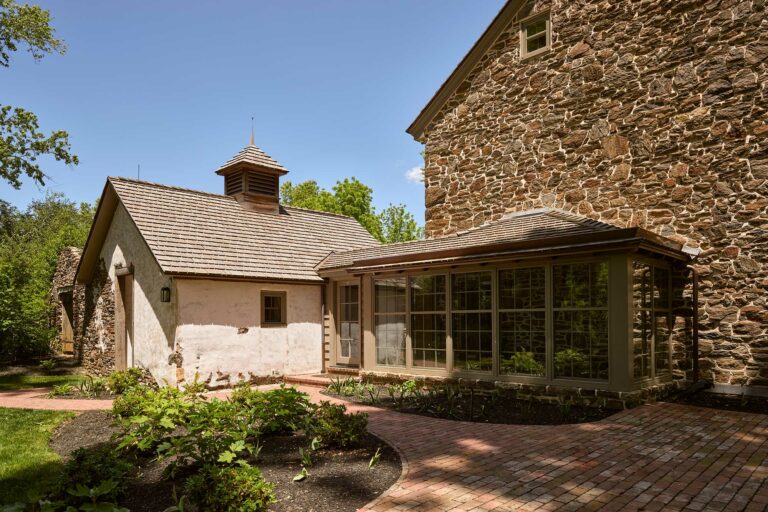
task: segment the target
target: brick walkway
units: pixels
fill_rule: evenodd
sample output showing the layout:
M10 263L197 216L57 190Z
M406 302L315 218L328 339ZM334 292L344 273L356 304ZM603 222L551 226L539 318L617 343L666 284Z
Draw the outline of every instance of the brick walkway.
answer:
M399 482L363 510L373 512L401 510L428 511L598 510L605 511L656 510L717 511L768 511L768 415L744 414L663 403L625 411L599 422L579 425L531 426L471 424L397 413L372 407L350 406L350 410L364 410L370 414L369 429L397 448L403 459L403 474ZM75 400L48 400L34 397L41 389L0 393L0 407L91 409L109 408L109 401ZM316 388L301 387L316 400L325 399Z
M15 408L81 411L110 409L112 405L112 400L69 399L50 399L45 396L50 392L50 388L31 388L27 389L0 392L0 407Z

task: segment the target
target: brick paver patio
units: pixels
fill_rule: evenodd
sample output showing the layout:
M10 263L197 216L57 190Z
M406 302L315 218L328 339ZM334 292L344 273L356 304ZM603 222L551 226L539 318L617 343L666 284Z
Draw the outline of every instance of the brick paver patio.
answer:
M350 406L350 410L364 410L370 414L370 430L397 448L403 459L403 474L396 484L362 510L373 512L402 510L427 511L599 510L603 511L662 510L711 511L768 511L768 415L748 414L661 403L624 411L602 421L588 424L552 426L490 425L448 421L360 406ZM109 400L49 400L38 397L40 389L0 393L0 407L57 408L80 410L109 408ZM316 400L325 399L316 388L300 387Z

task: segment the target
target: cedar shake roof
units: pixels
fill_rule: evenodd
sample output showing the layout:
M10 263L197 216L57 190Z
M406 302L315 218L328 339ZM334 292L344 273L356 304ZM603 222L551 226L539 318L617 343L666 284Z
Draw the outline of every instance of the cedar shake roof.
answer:
M238 164L248 164L275 171L281 174L286 174L288 170L258 147L252 142L236 155L220 167L217 173L219 173Z
M668 252L681 259L687 258L682 252L682 245L639 228L622 228L556 209L543 208L509 214L497 221L460 233L439 238L384 245L356 250L332 253L317 266L318 270L325 271L336 269L358 270L377 266L381 267L406 264L432 263L475 256L487 256L497 254L509 255L533 250L537 254L563 249L571 250L593 246L599 248L600 244L608 243L645 241L663 252Z
M290 207L281 207L279 215L246 210L232 197L110 176L107 187L112 186L164 272L173 275L232 277L265 280L290 280L323 282L313 268L330 252L372 246L379 243L355 220L344 216Z

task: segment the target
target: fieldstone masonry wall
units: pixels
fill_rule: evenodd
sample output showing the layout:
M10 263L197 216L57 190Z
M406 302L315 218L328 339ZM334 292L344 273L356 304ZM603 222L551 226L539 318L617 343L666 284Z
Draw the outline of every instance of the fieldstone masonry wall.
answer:
M115 307L113 287L103 260L85 290L85 305L82 319L79 319L76 343L82 345L82 363L87 372L96 375L106 375L115 369L115 321Z
M55 329L56 335L52 343L52 350L57 352L61 350L62 314L62 298L60 294L63 290L71 290L72 302L72 324L74 333L77 333L77 318L82 315L82 310L84 306L84 287L80 285L74 285L74 278L81 255L81 251L75 247L65 247L59 255L54 273L49 300L51 307L50 325ZM79 346L75 342L74 347L74 357L79 357L80 353Z
M700 276L700 328L702 376L724 384L768 385L768 268L765 263L768 245L768 15L765 0L554 0L532 2L531 13L551 8L553 47L546 55L520 62L517 24L512 24L492 47L419 139L425 144L426 230L431 238L450 234L500 218L506 212L545 206L561 208L620 226L641 226L701 250L696 266Z

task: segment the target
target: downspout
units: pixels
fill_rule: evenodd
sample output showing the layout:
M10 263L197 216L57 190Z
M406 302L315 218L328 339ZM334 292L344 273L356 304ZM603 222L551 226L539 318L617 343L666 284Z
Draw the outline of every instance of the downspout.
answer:
M698 273L695 267L691 265L690 267L693 284L692 282L692 333L693 381L694 385L699 382L699 331L698 327L699 319L698 292Z

